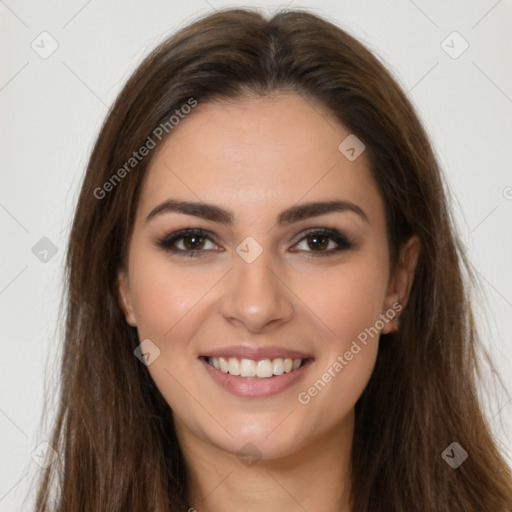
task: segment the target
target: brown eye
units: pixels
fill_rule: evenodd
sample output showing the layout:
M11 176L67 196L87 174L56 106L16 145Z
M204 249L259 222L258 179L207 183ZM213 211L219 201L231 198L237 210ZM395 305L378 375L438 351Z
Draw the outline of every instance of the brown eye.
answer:
M355 244L344 235L336 230L328 229L316 229L306 234L299 242L296 246L299 247L299 252L303 252L310 253L314 256L327 256L345 250L351 249Z
M309 246L315 250L320 249L324 249L328 247L329 243L329 238L323 235L308 235L306 238L308 242Z
M166 251L180 255L192 257L198 256L202 253L209 252L218 248L206 231L195 229L186 229L171 234L155 242L157 246L162 248ZM211 244L210 248L207 244Z
M205 238L200 236L194 235L190 235L183 237L180 239L184 241L183 245L184 245L186 249L193 250L201 249L205 246L204 245Z

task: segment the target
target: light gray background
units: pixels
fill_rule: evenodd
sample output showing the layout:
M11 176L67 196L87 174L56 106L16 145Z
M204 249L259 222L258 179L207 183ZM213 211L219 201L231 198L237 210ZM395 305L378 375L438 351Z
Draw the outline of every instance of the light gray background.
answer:
M1 355L0 362L0 511L28 510L33 499L33 480L40 468L30 455L49 436L39 425L50 367L58 358L58 312L63 260L72 212L92 143L109 108L124 83L143 56L161 40L196 17L229 4L219 0L129 2L89 0L31 2L0 0L1 45L0 106L2 116L0 214L2 241L0 268ZM307 3L290 2L289 8L305 7L322 14L366 43L389 67L416 106L430 134L454 198L453 205L462 238L481 281L481 293L477 298L479 324L507 386L487 408L488 417L510 461L512 406L511 340L512 322L512 158L511 154L512 114L512 2L508 0L455 1L397 0L388 2L319 0ZM32 251L33 246L45 236L57 247L57 254L44 263ZM39 35L46 30L58 44L57 50L45 60L31 48L32 43L40 53L51 50L51 38ZM470 47L455 59L444 50L457 54L465 42L451 32L457 31ZM277 3L251 3L274 11ZM482 384L482 393L490 387Z

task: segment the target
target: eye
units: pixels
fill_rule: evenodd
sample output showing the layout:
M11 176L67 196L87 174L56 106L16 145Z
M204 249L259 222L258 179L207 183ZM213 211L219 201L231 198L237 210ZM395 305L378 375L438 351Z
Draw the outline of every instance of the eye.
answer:
M218 251L219 247L213 240L209 233L201 229L195 229L189 228L168 235L163 238L156 241L156 245L168 252L182 256L191 257L196 257L206 252L212 251ZM311 256L328 256L341 251L353 248L355 244L346 236L334 229L320 228L316 228L309 231L294 247L299 247L299 249L294 249L290 252L303 252L310 253ZM208 243L212 244L208 249Z
M314 256L326 256L353 248L355 244L349 238L338 231L333 229L317 228L316 229L310 230L299 242L296 246L302 245L302 249L298 249L312 254ZM307 249L312 247L312 250Z
M217 246L212 240L206 231L199 229L185 229L171 234L157 241L156 245L169 252L189 257L195 257L199 255L199 253L209 250L216 250ZM207 246L209 242L213 247L210 249L205 249L205 245Z

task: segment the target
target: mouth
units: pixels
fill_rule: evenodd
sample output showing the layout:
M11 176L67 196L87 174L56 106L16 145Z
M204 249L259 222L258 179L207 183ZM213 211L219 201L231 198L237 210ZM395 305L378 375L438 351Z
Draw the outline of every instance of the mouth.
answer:
M281 376L286 373L293 373L314 360L312 357L300 358L288 358L284 357L257 359L252 359L232 357L224 357L200 356L201 359L217 370L230 375L246 379L268 379Z
M199 359L207 374L219 388L235 396L245 398L267 398L282 393L304 378L305 373L311 368L314 362L314 358L297 352L282 354L296 357L275 357L279 355L273 351L269 354L256 354L252 355L245 352L235 357L232 350L230 355L218 352L214 355L200 355ZM297 357L303 355L307 357Z

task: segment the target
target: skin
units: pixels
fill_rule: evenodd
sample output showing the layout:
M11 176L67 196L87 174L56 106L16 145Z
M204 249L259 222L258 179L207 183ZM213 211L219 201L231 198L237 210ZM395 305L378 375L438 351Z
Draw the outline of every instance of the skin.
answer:
M119 298L129 324L138 328L140 340L151 339L161 353L147 369L173 412L175 428L189 471L188 503L199 511L299 511L349 512L350 453L354 427L354 406L371 376L378 350L377 335L305 406L298 401L298 394L308 390L350 347L355 338L398 302L405 308L420 248L418 238L412 237L402 250L396 273L390 276L384 204L370 172L365 152L351 162L337 148L350 132L319 105L288 92L258 98L201 104L175 128L156 153L142 187L129 249L127 268L119 271ZM298 382L281 393L268 398L242 398L231 395L212 380L197 357L211 349L245 342L257 345L277 345L311 353L316 359ZM236 219L232 227L178 212L163 213L146 222L146 216L157 205L170 198L211 203L232 211ZM358 205L366 214L368 222L352 211L328 213L281 227L275 223L279 212L298 203L342 199ZM183 228L202 228L215 234L212 241L205 240L198 258L172 254L155 245L155 241ZM303 231L322 227L337 229L355 241L355 247L321 257ZM235 250L248 235L254 238L264 250L256 260L248 264ZM251 465L240 455L249 455L257 451L257 462ZM327 252L337 244L327 238L321 251ZM393 331L394 322L387 322L381 332ZM177 246L186 251L183 238Z

